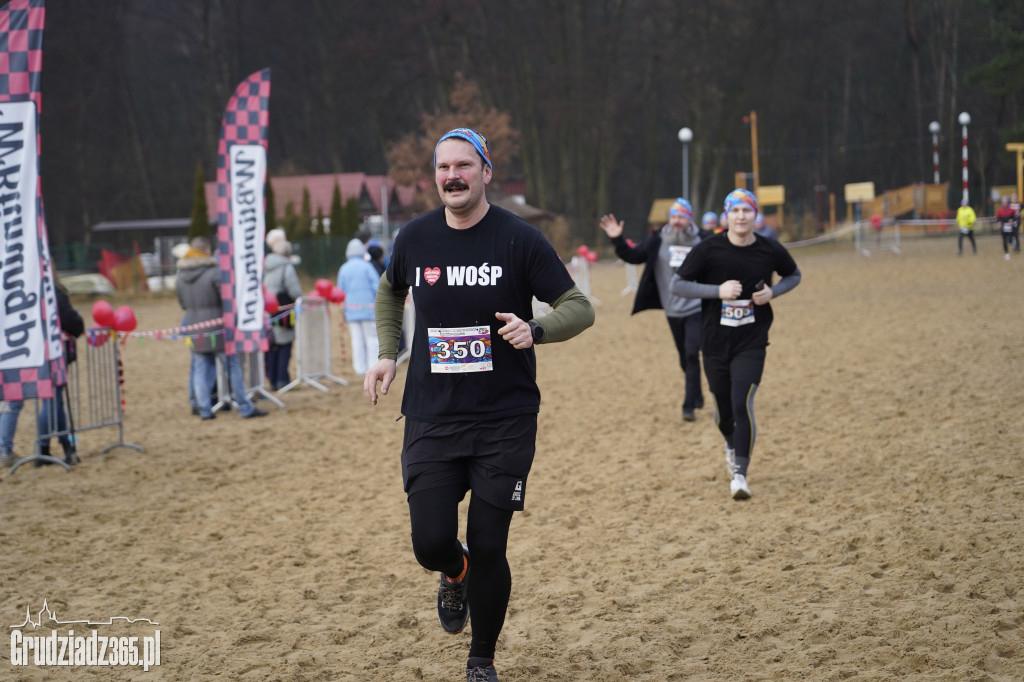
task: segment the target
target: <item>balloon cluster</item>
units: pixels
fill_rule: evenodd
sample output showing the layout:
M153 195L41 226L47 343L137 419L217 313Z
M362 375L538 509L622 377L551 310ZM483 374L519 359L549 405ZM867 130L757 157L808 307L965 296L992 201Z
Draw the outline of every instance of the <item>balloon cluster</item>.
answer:
M101 346L107 341L110 335L104 330L112 328L119 332L130 332L135 330L137 326L137 320L132 308L127 305L120 306L115 310L108 301L97 300L92 307L93 326L88 330L87 337L88 343L93 346Z
M345 299L345 293L328 279L322 278L315 281L315 289L309 293L307 297L325 299L332 303L342 303Z
M598 259L598 254L590 249L587 245L581 244L577 250L578 255L582 256L590 263L595 263Z
M97 299L92 308L92 316L94 323L94 328L100 328L104 327L111 328L121 332L132 332L137 326L137 320L133 310L130 306L126 305L119 306L116 310L106 301Z

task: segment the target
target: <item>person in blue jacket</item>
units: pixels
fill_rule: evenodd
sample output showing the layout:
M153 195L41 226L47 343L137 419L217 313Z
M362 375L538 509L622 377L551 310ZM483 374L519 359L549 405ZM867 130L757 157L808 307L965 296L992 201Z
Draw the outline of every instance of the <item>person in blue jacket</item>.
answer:
M364 375L369 367L376 362L380 350L376 328L374 306L380 275L374 266L366 257L366 250L363 244L357 237L349 242L346 251L346 262L338 269L337 286L345 293L344 310L346 323L349 329L352 346L353 371L360 376Z

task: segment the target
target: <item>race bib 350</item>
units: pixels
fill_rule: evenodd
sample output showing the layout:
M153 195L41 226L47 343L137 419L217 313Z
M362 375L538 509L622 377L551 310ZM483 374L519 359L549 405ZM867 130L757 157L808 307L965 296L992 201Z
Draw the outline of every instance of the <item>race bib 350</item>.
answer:
M493 370L490 326L447 328L428 328L428 338L431 373L455 373L489 371Z

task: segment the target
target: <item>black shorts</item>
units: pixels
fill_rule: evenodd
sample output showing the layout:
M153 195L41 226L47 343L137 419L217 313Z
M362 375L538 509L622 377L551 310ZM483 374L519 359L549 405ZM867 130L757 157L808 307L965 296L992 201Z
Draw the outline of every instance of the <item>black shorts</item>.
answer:
M484 500L501 509L520 511L524 508L527 479L534 459L537 427L537 413L484 421L432 423L406 419L402 457L403 483L407 496L421 490L453 485L462 486L463 491L471 489Z

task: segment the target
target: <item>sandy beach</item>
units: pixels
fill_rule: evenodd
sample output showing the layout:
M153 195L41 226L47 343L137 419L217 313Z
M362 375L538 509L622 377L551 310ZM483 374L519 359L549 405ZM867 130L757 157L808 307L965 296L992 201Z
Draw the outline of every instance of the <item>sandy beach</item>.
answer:
M764 378L757 395L758 440L748 477L754 498L742 503L730 499L721 437L714 425L710 399L693 424L681 420L683 378L664 314L656 310L632 316L624 266L606 257L591 269L597 324L573 341L538 348L539 381L543 395L537 451L525 511L515 517L511 533L512 600L495 662L502 681L747 680L1024 680L1024 478L1019 467L1024 446L1024 257L1004 262L997 237L983 235L977 256L959 256L950 237L905 239L902 253L859 256L848 242L794 250L804 282L777 302ZM392 393L372 408L353 374L337 307L332 316L333 371L350 385L291 390L265 419L243 420L233 411L207 422L190 415L186 392L189 352L181 341L129 338L121 348L125 378L124 439L145 449L103 448L117 440L116 428L81 434L82 463L73 469L21 467L0 484L0 621L15 626L47 603L60 621L145 618L159 624L117 622L94 629L116 636L161 634L161 664L154 668L13 666L10 641L0 645L0 679L25 680L335 680L352 681L462 680L470 631L453 637L440 630L435 613L436 576L419 568L412 554L399 460L404 366ZM174 297L152 294L130 300L142 331L175 327L182 314ZM29 449L33 409L27 405L18 430L18 451ZM27 636L67 627L19 627ZM75 301L91 325L89 298Z

